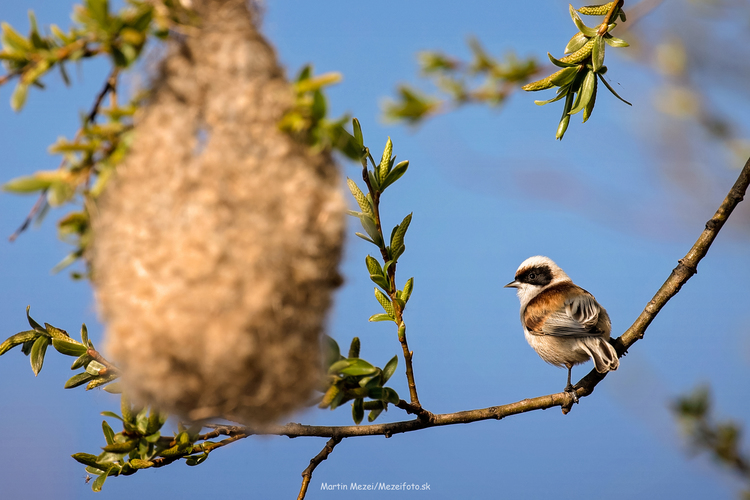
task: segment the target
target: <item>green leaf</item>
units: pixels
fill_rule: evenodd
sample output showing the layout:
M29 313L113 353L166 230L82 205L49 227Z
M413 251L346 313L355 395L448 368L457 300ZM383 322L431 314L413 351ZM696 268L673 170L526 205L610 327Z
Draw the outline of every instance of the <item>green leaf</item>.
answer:
M87 327L86 326L84 322L81 327L81 340L84 346L91 347L88 337Z
M595 104L597 96L597 80L598 79L594 78L594 86L592 96L588 103L584 109L583 116L583 122L585 123L590 117L593 111Z
M316 122L322 119L326 116L327 110L327 106L326 99L323 94L320 90L315 90L313 93L313 100L312 105L310 109L311 111L312 117Z
M397 405L400 399L396 391L390 388L386 387L375 387L368 389L368 397L372 399L390 402Z
M4 191L20 194L31 193L47 189L52 184L53 180L46 178L41 178L34 176L27 176L23 177L14 178L1 186Z
M392 248L391 250L391 254L392 262L396 262L404 252L405 251L405 247L403 244L398 247Z
M102 448L105 452L121 454L122 453L127 453L134 449L138 445L138 440L133 439L122 442L114 442L103 447Z
M594 71L591 70L587 72L579 93L579 98L575 107L569 111L569 115L574 115L584 109L589 103L592 97L595 86L596 75Z
M586 36L590 38L597 34L597 30L589 27L585 25L578 14L572 6L571 4L569 7L571 17L577 28Z
M373 218L366 214L362 214L359 218L364 229L372 242L378 246L382 246L383 241L379 231L375 222Z
M372 275L383 275L383 270L378 260L368 254L366 257L366 266L371 276Z
M551 99L547 100L535 100L534 103L541 106L544 105L555 102L562 99L562 98L566 97L568 91L571 85L567 85L559 89L564 91L558 92L557 96Z
M1 355L18 345L26 342L35 340L39 332L33 330L18 333L10 337L3 342L0 346L0 355Z
M115 438L115 433L109 424L103 419L102 424L103 435L104 434L107 445L111 445L115 443L114 436Z
M128 462L133 468L138 470L140 469L144 469L152 467L155 463L151 461L142 459L134 458ZM207 458L207 453L206 456Z
M324 343L325 343L324 349L324 353L325 365L327 367L340 360L341 358L340 349L338 343L334 339L327 335L325 335Z
M398 356L394 356L385 366L382 371L382 385L384 385L391 377L395 371L397 367L398 363Z
M35 341L36 340L31 340L23 343L21 349L22 353L27 356L30 354L32 348Z
M105 472L100 475L93 481L92 486L92 490L95 492L100 492L108 474Z
M85 453L77 453L72 455L71 455L73 459L82 464L88 466L93 467L99 470L106 470L106 468L97 463L97 456L91 454Z
M84 354L79 357L74 362L71 366L71 370L75 370L83 366L84 366L93 359L92 357L87 354Z
M361 128L360 121L356 118L352 118L353 131L353 135L358 145L362 148L364 148L364 144L363 135Z
M2 42L6 47L19 52L30 52L33 48L32 43L22 35L13 29L12 26L5 22L1 23L3 32L2 37Z
M207 459L209 454L206 452L202 454L197 456L193 456L186 458L186 465L191 466L195 466L199 465L204 462Z
M355 235L361 238L366 241L376 245L377 246L378 246L376 242L371 239L367 236L361 233L357 232L355 232Z
M105 386L103 389L105 391L112 394L121 394L122 392L122 386L119 382L115 382Z
M603 36L604 42L613 47L618 48L629 47L629 43L624 40L615 37L608 33Z
M606 45L602 36L598 35L594 38L595 42L592 51L592 64L594 72L598 72L601 68L603 66L605 54L605 49Z
M407 281L402 292L401 291L400 298L405 302L403 303L407 303L412 293L413 288L414 278L412 277L407 280Z
M395 321L395 318L387 314L381 313L380 314L376 314L371 316L368 320L370 322L391 321Z
M11 97L11 108L16 112L20 111L23 107L26 101L28 93L28 89L29 85L21 82L19 82L16 87Z
M381 408L379 409L374 409L369 412L368 417L368 422L372 423L376 420L378 416L382 413L383 409Z
M62 354L79 357L87 352L87 348L83 345L79 343L72 339L66 339L52 338L52 344L55 349Z
M363 398L358 398L354 400L352 407L352 418L356 425L359 425L362 421L364 417Z
M556 136L556 140L561 140L566 132L570 119L569 111L572 109L573 100L574 96L573 92L568 92L565 102L563 110L563 114L557 129Z
M38 332L46 335L48 332L38 323L30 317L30 306L27 306L26 310L27 320L32 328Z
M148 434L149 415L147 406L140 410L136 417L136 427L141 434L146 435Z
M123 421L123 418L119 415L113 412L109 411L104 411L100 413L103 416L108 416Z
M370 279L377 285L381 287L384 290L388 291L390 288L389 282L388 282L387 278L382 275L370 275Z
M91 373L83 372L72 377L65 383L64 388L68 389L77 387L86 383L93 379L96 376L89 374Z
M368 170L367 172L368 178L372 187L374 191L381 191L385 188L382 188L380 180L378 179L373 170Z
M147 430L146 434L151 435L159 431L168 418L168 414L164 414L153 408L150 408L149 413L147 426Z
M586 37L583 33L579 32L572 37L566 46L564 50L564 54L569 54L574 52L581 48L588 41L588 37Z
M566 68L554 74L550 81L556 86L561 87L570 83L575 79L577 75L579 70L577 65L572 67Z
M381 181L380 191L385 191L385 189L394 183L399 179L405 174L407 170L410 162L406 160L399 163L393 168L382 182Z
M31 367L36 377L38 375L42 368L46 351L51 341L49 337L44 336L40 336L35 340L31 350L30 357Z
M600 80L602 81L607 88L613 95L626 104L632 106L632 104L621 97L615 91L603 77L602 75L598 75Z
M336 374L354 376L370 375L378 371L378 369L366 361L360 358L356 358L352 359L345 359L331 365L328 371L329 374Z
M88 12L92 19L98 23L100 28L104 29L106 32L109 24L108 0L85 0L84 4L88 10Z
M560 60L551 55L552 54L548 52L547 54L549 59L552 63L554 65L561 68L570 68L577 67L577 64L569 63Z

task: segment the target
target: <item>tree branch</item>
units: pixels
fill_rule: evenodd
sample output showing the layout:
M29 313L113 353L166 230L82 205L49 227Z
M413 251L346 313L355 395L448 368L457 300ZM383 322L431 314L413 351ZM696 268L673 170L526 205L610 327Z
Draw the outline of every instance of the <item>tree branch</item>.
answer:
M445 414L434 414L402 401L395 406L420 416L413 420L363 426L310 426L293 423L252 430L248 428L236 427L249 435L256 434L284 435L291 438L303 436L334 437L347 437L381 435L389 437L395 434L413 431L430 427L468 423L490 419L501 419L512 415L559 406L567 413L573 404L573 395L563 392L520 401L504 405ZM651 322L666 304L697 271L697 265L706 254L724 224L738 203L742 201L750 183L750 159L748 159L736 182L694 245L678 265L632 325L623 335L613 341L620 357L636 342L641 339ZM593 370L575 385L576 395L580 398L590 395L596 386L606 375Z
M309 465L302 473L303 480L297 500L302 500L304 499L312 477L313 472L318 465L323 461L326 460L335 447L342 439L341 437L335 436L328 441L323 449L311 460Z

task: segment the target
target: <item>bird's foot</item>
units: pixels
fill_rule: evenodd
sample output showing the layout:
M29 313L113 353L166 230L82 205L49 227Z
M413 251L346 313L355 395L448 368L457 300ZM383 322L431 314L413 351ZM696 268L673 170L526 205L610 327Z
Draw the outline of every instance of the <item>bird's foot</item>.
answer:
M575 390L575 389L572 384L568 384L564 390L564 392L572 394L571 395L575 404L579 403L579 399Z

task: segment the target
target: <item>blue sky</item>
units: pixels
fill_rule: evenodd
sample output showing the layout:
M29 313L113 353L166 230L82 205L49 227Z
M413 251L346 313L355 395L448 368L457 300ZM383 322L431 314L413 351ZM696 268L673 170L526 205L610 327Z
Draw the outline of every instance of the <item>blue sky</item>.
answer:
M431 48L466 57L466 37L477 35L493 55L511 50L542 59L548 50L559 52L573 33L565 2L368 2L285 2L267 4L262 28L290 75L310 61L318 72L340 71L345 79L328 93L332 115L350 112L362 121L366 143L377 152L390 135L398 158L411 160L410 171L384 196L382 214L394 226L406 213L415 212L399 267L400 280L415 276L415 288L406 316L420 398L425 408L440 413L497 405L560 391L566 372L543 363L524 340L518 318L518 302L512 291L502 289L526 257L542 253L554 259L577 283L592 292L611 314L614 336L624 332L693 243L739 172L722 165L711 171L712 189L700 196L678 188L659 166L649 142L660 129L650 108L654 77L632 62L608 52L609 75L633 108L601 93L593 118L583 127L575 116L563 142L553 140L560 107L533 105L534 96L517 94L502 109L468 108L434 118L416 129L382 123L379 106L401 81L417 82L415 52ZM750 413L746 384L750 369L747 248L750 207L746 202L728 222L695 277L669 303L620 366L566 417L557 408L496 421L434 429L391 437L345 440L315 472L307 498L349 498L349 493L320 491L321 483L431 483L423 497L580 498L736 498L740 483L707 460L689 453L667 408L672 399L702 383L711 383L719 416L739 418ZM0 358L0 420L5 436L0 472L6 498L77 499L92 495L82 467L68 457L75 452L96 452L103 442L100 411L117 409L118 399L101 391L63 390L71 361L50 351L41 374L35 379L26 358L17 349ZM24 310L29 304L35 318L73 332L85 321L95 342L103 337L90 285L49 272L69 249L54 236L58 212L11 244L6 239L24 219L35 199L0 194L0 337L27 329ZM227 498L290 498L298 492L302 470L325 443L324 438L247 438L215 453L199 468L177 464L106 481L102 498L129 498L134 492L197 499L216 492ZM46 78L47 91L32 90L26 108L18 115L8 108L11 86L0 88L0 181L58 165L45 149L61 135L74 135L80 110L88 109L106 74L106 64L84 63L68 89L54 76ZM363 357L379 365L401 351L392 325L365 321L378 310L364 264L369 245L355 237L352 223L342 268L346 280L329 319L329 333L343 345L359 335ZM68 25L71 2L27 1L2 6L0 17L25 32L27 9L34 9L41 25ZM334 412L315 410L290 419L319 425L351 423L347 406ZM402 360L391 385L404 397L407 393ZM393 408L379 420L398 421L407 416ZM356 166L342 163L343 175L358 177ZM589 364L573 369L576 381L591 369ZM378 492L357 494L366 499L390 495Z

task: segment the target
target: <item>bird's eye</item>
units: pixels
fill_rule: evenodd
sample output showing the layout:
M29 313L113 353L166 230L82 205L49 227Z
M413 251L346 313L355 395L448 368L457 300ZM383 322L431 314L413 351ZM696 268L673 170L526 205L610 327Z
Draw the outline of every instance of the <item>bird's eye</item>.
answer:
M528 276L529 279L532 280L536 278L536 274L532 272Z

